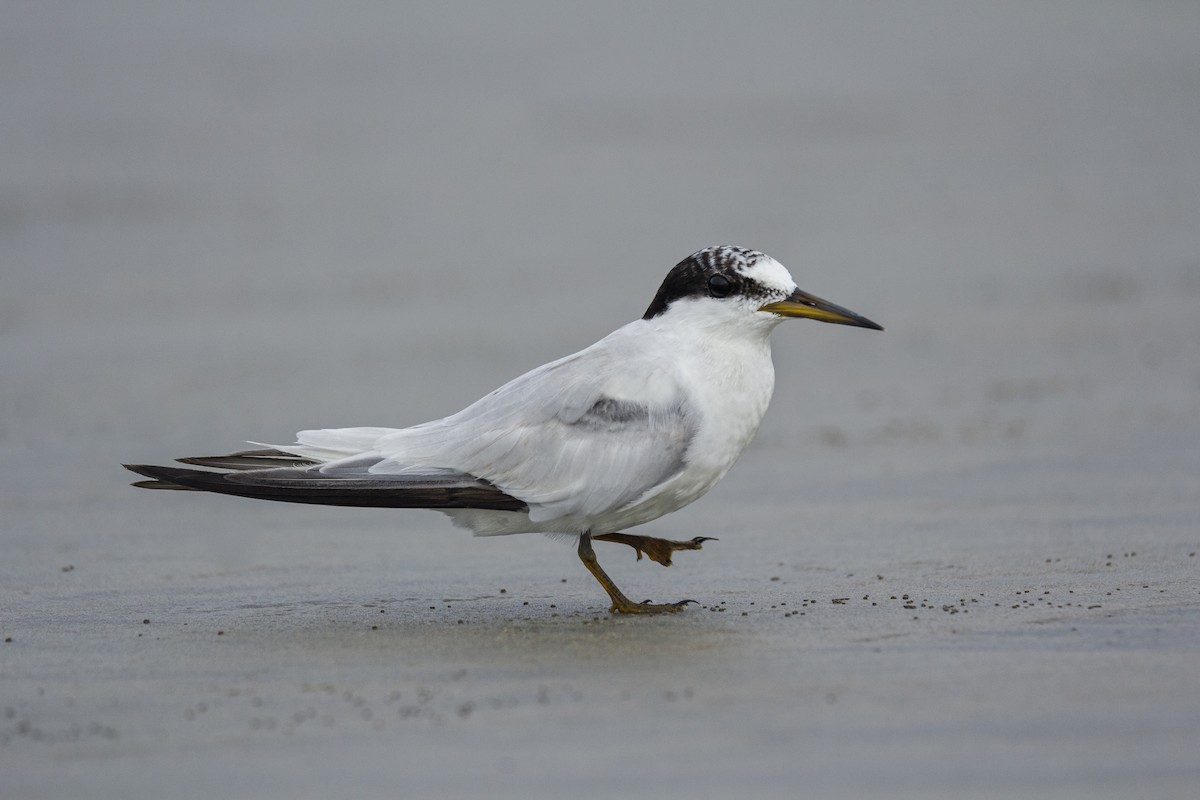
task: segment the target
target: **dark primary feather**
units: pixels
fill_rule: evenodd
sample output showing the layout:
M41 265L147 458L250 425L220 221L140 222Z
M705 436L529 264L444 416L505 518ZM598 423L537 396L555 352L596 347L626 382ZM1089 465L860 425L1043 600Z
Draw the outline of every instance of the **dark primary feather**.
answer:
M494 510L522 511L527 508L525 503L500 491L487 482L464 474L402 475L375 477L329 477L319 472L291 467L250 470L239 468L233 472L220 472L151 465L124 465L127 469L153 479L133 484L145 488L187 489L276 501L341 506L410 508L472 508Z
M241 451L221 456L190 457L175 459L181 463L234 470L246 470L265 469L275 467L293 467L317 463L311 459L286 453L276 449L268 449Z

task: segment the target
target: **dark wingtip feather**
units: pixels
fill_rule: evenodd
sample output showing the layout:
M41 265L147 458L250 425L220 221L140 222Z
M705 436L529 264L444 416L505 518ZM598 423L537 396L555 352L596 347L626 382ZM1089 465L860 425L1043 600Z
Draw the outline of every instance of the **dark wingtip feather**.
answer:
M137 481L129 484L134 487L148 489L163 490L192 491L199 491L190 487L158 480L147 480L143 481Z
M306 476L303 470L287 469L247 470L225 473L152 465L123 465L132 471L152 479L134 484L148 488L184 488L252 498L286 502L346 506L440 509L445 508L470 508L517 511L528 508L523 501L506 494L487 483L466 477L467 481L428 480L411 482L352 478L331 478L317 474Z
M191 488L165 479L159 475L155 474L155 468L149 465L123 464L124 468L141 475L151 478L150 480L138 481L131 483L132 487L160 490L164 489L171 490L191 490Z
M311 459L287 453L276 449L261 449L235 452L227 455L178 458L178 462L190 465L210 467L233 470L243 470L264 469L278 467L294 467L318 463Z

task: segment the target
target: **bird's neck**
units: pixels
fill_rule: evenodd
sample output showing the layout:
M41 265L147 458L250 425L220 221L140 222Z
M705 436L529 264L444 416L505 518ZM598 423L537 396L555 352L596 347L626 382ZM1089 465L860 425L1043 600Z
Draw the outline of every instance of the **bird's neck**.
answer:
M780 320L764 314L762 320L747 320L744 314L724 316L712 313L711 307L690 314L687 306L680 308L672 306L656 326L655 333L675 356L676 362L692 383L691 387L703 401L700 407L708 409L722 420L723 432L719 434L738 452L749 441L766 411L774 388L774 370L771 357L769 335ZM655 325L657 320L646 320L647 325Z
M784 319L775 315L763 314L748 319L744 311L683 302L674 304L662 314L645 322L663 335L683 339L688 339L706 345L764 347L769 354L769 335Z

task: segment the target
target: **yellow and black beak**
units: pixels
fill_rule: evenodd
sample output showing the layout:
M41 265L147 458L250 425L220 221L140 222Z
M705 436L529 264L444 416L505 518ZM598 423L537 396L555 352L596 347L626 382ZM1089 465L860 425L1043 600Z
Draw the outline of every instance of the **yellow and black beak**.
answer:
M882 326L862 316L829 302L797 289L784 300L762 306L759 310L786 317L807 318L829 323L862 327L877 330L883 330Z

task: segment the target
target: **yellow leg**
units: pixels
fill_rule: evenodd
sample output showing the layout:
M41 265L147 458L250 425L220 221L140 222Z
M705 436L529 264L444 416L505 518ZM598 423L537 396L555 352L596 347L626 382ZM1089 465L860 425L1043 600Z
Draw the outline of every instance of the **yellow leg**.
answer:
M607 541L625 544L635 549L639 561L644 554L654 561L664 566L672 566L672 552L679 550L700 550L704 541L717 540L713 537L696 537L688 541L678 541L662 539L646 536L618 533L608 533L591 537L597 541Z
M584 564L609 595L611 602L610 610L614 613L634 613L649 614L679 612L686 604L697 602L693 600L683 600L675 603L657 604L647 602L637 603L631 601L621 592L599 564L591 544L592 537L590 533L584 533L580 536L578 554Z

